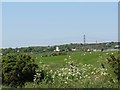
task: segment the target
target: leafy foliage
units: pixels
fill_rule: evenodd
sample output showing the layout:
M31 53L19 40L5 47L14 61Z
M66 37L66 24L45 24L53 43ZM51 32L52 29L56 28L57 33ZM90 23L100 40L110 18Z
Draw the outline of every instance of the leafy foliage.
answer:
M30 55L26 54L8 54L2 57L2 62L3 66L2 67L3 77L2 81L3 79L3 84L6 84L12 86L10 87L15 87L19 86L22 87L26 81L33 81L33 77L36 72L35 73L35 69L38 67L35 63L34 65L34 59L32 59L32 57Z
M108 63L113 70L114 74L116 75L119 83L120 83L120 57L119 55L116 59L116 57L112 55L109 56L111 57L106 59L108 59Z

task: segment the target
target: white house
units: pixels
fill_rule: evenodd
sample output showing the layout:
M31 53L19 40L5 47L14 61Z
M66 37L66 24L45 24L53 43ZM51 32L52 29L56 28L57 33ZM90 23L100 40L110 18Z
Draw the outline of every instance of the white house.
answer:
M73 48L72 51L76 51L76 48Z
M60 51L59 47L55 47L57 48L53 51L59 52Z
M115 48L119 48L119 45L115 45Z

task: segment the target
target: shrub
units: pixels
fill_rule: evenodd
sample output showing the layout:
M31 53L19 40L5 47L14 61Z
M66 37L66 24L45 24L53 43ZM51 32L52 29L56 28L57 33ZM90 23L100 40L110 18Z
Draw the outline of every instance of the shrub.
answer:
M2 75L3 77L2 82L3 80L3 84L10 85L11 87L15 87L19 86L21 87L23 86L25 82L29 81L33 81L33 77L35 73L35 69L38 67L35 63L34 65L34 59L32 59L31 55L25 54L9 54L2 57L2 65L3 63L2 71L3 75Z
M119 84L120 82L120 72L119 74L120 70L120 57L119 55L116 59L116 57L112 55L109 56L111 57L107 58L109 66L110 66L111 69L112 67L113 72L117 77Z
M37 84L41 82L50 83L53 81L52 74L53 76L53 72L48 65L42 64L44 65L41 64L40 66L42 67L39 67L39 70L36 70L36 75L34 75L34 82L38 83Z

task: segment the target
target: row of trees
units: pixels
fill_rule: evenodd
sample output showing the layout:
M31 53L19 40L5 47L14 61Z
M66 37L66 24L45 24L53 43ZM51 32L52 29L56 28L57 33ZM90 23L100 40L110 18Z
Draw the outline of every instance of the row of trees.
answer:
M77 44L70 43L72 44L59 45L58 47L60 48L60 51L64 52L68 51L72 51L72 49L77 49L77 51L81 51L81 50L89 48L90 49L103 49L101 48L105 49L112 48L119 43L110 42L112 43L103 43L93 44L89 44L83 45L82 43L80 44L75 43ZM53 52L56 48L56 46L43 46L45 47L41 46L37 46L35 47L29 47L15 48L16 49L10 48L2 49L2 54L5 54L3 55L10 53L18 53L16 52L23 53L36 53L49 52Z

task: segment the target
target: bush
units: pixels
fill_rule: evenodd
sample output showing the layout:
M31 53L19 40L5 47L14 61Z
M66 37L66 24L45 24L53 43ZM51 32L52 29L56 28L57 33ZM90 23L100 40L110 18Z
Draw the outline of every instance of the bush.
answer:
M34 63L34 59L32 59L31 55L25 54L9 54L2 57L2 65L3 63L2 69L3 79L2 77L3 84L10 85L11 87L15 87L19 86L21 87L23 86L25 82L29 81L33 81L33 76L36 74L35 69L39 67L35 64Z
M110 66L111 69L112 67L113 72L117 77L119 84L120 82L120 56L119 56L116 58L115 56L111 55L110 54L110 58L107 58L109 66Z

